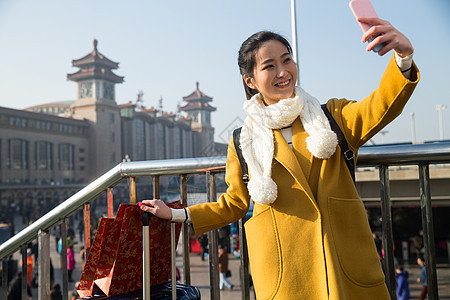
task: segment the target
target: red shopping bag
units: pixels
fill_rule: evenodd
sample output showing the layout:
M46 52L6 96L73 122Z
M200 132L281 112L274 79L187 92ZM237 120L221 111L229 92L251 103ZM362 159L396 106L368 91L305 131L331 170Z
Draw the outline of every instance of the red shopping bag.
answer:
M94 292L111 296L135 290L142 289L142 220L139 207L135 205L121 205L105 242L101 256L99 260L93 284L90 289L91 293ZM150 241L151 281L152 285L160 284L169 280L171 276L170 243L170 221L152 217L150 220ZM181 227L181 224L177 224L175 231L177 244ZM173 208L181 208L186 206L178 203L173 203L168 205Z
M114 219L101 218L99 224L97 232L95 235L93 243L86 260L85 266L83 272L81 276L77 290L78 294L83 298L92 295L93 282L94 282L96 271L101 254L103 249L106 242L106 238L108 234Z

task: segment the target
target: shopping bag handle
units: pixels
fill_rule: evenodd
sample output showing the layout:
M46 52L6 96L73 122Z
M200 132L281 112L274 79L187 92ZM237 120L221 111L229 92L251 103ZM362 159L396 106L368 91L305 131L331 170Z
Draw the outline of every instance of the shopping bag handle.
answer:
M142 222L143 226L149 226L150 220L153 215L149 212L142 211L142 209L139 209L142 218ZM138 202L137 204L140 208L143 204L144 205L142 202Z
M149 226L150 220L153 215L154 214L152 214L148 212L141 211L142 218L142 222L143 226Z

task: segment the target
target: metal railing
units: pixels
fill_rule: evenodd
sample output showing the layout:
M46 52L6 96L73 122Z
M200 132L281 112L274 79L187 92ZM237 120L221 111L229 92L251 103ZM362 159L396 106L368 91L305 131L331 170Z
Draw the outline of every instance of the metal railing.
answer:
M22 251L22 264L23 278L26 278L26 245L38 237L39 258L38 267L39 299L48 299L50 290L50 269L49 230L57 224L61 224L62 240L61 262L63 278L63 298L67 298L68 284L66 250L67 244L66 219L84 206L88 225L89 223L89 202L106 192L108 201L108 216L112 218L112 189L124 180L130 179L130 198L132 203L136 201L134 177L153 176L153 196L159 198L159 176L180 176L180 193L182 203L187 203L186 174L206 174L207 200L211 202L216 201L216 174L224 172L226 157L211 157L206 158L177 159L156 161L126 162L121 163L62 203L0 246L0 259L3 265L2 298L6 300L7 286L6 270L8 257L20 250ZM441 143L368 147L360 148L357 166L367 166L378 167L380 171L382 217L385 260L386 280L392 299L396 299L395 290L395 275L393 259L393 238L388 166L396 165L419 165L420 201L424 239L429 299L438 299L438 289L436 271L433 222L431 210L431 202L429 164L450 163L450 141ZM211 299L220 299L217 250L217 229L209 232L210 260L210 273ZM243 299L250 299L248 273L248 258L246 254L246 243L241 241L241 281ZM190 284L189 242L187 225L183 229L183 257L184 283ZM239 227L239 239L245 241L245 235L241 219ZM26 296L26 280L23 280L23 300ZM89 248L89 236L85 236L86 248Z

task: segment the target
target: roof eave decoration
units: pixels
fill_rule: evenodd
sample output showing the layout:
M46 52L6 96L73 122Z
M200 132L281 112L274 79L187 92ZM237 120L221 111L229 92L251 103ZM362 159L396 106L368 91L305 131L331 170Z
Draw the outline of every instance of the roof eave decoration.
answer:
M179 109L181 111L192 111L199 110L208 111L213 112L211 111L216 111L216 108L212 106L207 103L203 102L199 102L193 103L194 102L189 102L184 106Z
M74 73L70 74L67 75L67 79L72 81L76 81L92 79L104 79L110 81L114 83L123 83L124 79L124 76L119 76L115 74L111 71L107 69L103 68L96 67L92 67L92 68L85 69L81 69Z

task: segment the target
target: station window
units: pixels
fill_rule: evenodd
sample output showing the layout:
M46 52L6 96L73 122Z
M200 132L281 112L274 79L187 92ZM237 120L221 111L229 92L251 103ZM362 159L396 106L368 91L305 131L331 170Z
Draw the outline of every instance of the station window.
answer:
M8 152L8 156L9 168L14 169L28 169L29 165L29 142L21 139L9 139Z
M39 141L35 143L35 168L38 169L52 170L53 168L53 147L52 143L44 141Z
M59 144L59 149L58 160L59 170L74 170L75 168L75 158L74 154L75 146L71 144L67 143L62 143L64 144Z

